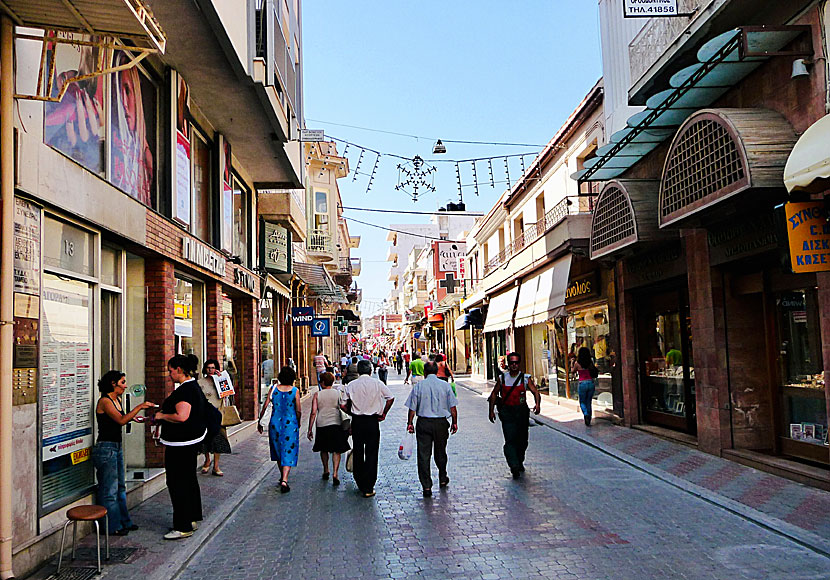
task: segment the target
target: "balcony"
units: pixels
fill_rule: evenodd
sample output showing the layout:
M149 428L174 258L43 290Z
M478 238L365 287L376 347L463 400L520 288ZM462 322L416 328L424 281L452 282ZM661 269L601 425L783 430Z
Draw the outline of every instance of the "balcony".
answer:
M334 260L334 254L331 234L324 230L314 229L309 232L306 241L306 248L309 255L321 262L330 262Z
M359 276L361 272L361 267L362 265L361 258L349 258L350 262L351 271L353 276Z
M278 102L282 111L288 118L291 126L289 132L299 128L295 126L296 120L302 118L301 78L290 48L286 43L283 33L276 3L269 0L265 0L263 8L256 11L255 19L256 23L256 63L260 65L260 74L264 73L263 78L254 78L267 87L273 87ZM263 63L265 71L261 70ZM288 14L281 17L287 18Z
M541 220L531 225L519 236L509 244L498 254L487 262L484 267L484 277L508 262L513 257L565 220L570 215L585 214L589 215L593 212L594 197L567 197L553 207Z
M259 216L268 221L280 224L291 231L294 241L306 241L306 220L304 212L292 190L259 190L258 195L258 210Z
M340 257L337 264L337 268L333 272L334 279L337 284L347 289L351 286L353 279L353 270L351 261L349 257ZM327 264L328 267L331 264Z

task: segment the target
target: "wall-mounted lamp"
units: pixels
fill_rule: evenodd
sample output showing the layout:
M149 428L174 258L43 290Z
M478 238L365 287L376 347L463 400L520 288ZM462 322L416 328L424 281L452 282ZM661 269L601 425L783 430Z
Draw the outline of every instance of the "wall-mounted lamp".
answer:
M800 58L793 61L792 68L791 78L796 79L794 78L809 76L810 73L808 67L814 64L812 60L804 59L805 58Z

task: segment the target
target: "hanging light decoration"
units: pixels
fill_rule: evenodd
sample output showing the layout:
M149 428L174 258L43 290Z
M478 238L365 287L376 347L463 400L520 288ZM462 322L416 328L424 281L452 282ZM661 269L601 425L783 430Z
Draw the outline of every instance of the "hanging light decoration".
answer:
M411 196L414 202L418 202L418 197L425 192L435 192L434 175L436 168L425 162L421 157L416 155L411 161L397 166L399 172L398 183L395 188L398 191L403 191Z

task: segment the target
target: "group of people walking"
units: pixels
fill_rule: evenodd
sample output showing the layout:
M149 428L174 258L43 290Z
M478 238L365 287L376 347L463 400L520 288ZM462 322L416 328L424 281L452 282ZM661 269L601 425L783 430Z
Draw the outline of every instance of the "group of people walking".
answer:
M198 472L222 476L218 456L232 451L217 408L223 404L211 377L221 371L217 360L205 360L202 379L198 379L198 359L193 355L174 355L168 362L169 377L177 388L159 405L145 401L126 413L120 398L126 388L126 375L114 369L104 374L98 384L101 396L95 407L99 435L92 456L98 479L98 501L107 508L108 526L119 537L137 529L127 510L122 427L131 421L148 422L160 426L159 442L165 446L166 481L173 508L173 527L163 538L172 540L190 537L203 517ZM307 433L320 457L323 468L322 477L338 487L343 454L351 450L353 477L362 497L374 497L377 479L381 425L396 400L385 382L372 376L386 355L380 354L377 361L354 354L342 370L343 382L336 384L332 367L325 367L318 377L319 391L313 395ZM447 447L449 436L458 430L457 396L454 391L453 374L442 354L424 361L418 352L408 365L405 383L413 383L406 400L408 432L416 434L418 477L425 497L433 495L431 464L434 457L441 489L449 485ZM526 396L528 390L534 397L533 414L541 413L541 397L532 377L521 370L521 356L514 352L506 355L507 368L498 375L488 399L490 422L500 419L504 440L503 453L514 479L521 478L528 444L529 409ZM270 458L280 466L280 492L288 493L290 469L298 464L302 410L295 369L287 365L280 370L259 413L258 432L264 433L262 420L270 406L272 411L268 427ZM577 357L580 405L587 425L591 423L591 402L598 372L587 348L581 348ZM151 418L138 416L141 411L158 408ZM205 454L205 462L196 470L199 453Z

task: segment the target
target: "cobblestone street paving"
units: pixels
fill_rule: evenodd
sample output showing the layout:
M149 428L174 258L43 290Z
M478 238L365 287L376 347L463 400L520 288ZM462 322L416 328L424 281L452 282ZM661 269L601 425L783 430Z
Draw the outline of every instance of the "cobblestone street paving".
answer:
M616 579L673 578L759 578L814 579L830 578L830 560L779 535L654 478L545 426L531 427L525 478L513 481L502 457L500 426L488 423L484 398L460 388L459 433L449 440L449 487L426 499L421 496L414 458L404 463L395 454L405 426L404 400L408 389L397 379L389 382L397 400L387 421L382 424L381 459L376 498L364 499L357 494L351 476L343 473L340 489L320 479L321 466L307 439L302 446L299 465L292 473L290 494L279 494L276 469L262 482L193 557L178 577L183 579L220 578L612 578Z

